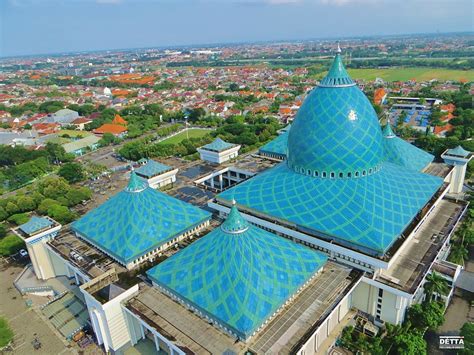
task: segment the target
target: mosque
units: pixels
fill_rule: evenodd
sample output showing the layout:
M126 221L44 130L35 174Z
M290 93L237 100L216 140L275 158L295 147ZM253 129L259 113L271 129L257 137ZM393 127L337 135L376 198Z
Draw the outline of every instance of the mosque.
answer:
M338 334L357 313L376 327L403 322L407 308L424 299L423 285L427 275L436 270L452 285L449 295L436 295L447 303L451 297L461 268L447 261L452 233L468 207L460 197L466 165L473 155L459 147L443 152L444 163L433 162L434 157L396 136L388 124L382 130L371 103L346 72L339 50L327 75L308 95L291 126L277 138L260 149L260 154L279 163L215 195L206 205L214 214L153 189L132 170L128 186L102 205L84 215L67 229L50 220L21 227L18 232L26 241L37 277L44 280L57 276L66 276L75 280L85 301L91 326L99 344L107 351L118 353L147 341L158 354L309 354L324 353L335 344Z

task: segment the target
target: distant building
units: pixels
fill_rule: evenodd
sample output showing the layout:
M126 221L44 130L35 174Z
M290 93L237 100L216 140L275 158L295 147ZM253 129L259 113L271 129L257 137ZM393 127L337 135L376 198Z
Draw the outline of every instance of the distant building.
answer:
M224 141L218 137L213 142L206 145L196 150L200 153L200 159L214 163L220 164L234 158L238 157L238 152L241 146L239 145L228 143Z
M97 149L99 145L98 143L100 138L94 135L89 135L89 136L64 144L63 147L67 153L72 153L77 156L80 156L86 153L88 149L93 150Z
M68 109L62 109L50 115L42 122L49 123L57 123L63 126L64 125L68 125L72 124L73 121L79 117L79 116L78 112Z
M144 178L148 183L151 188L159 188L175 182L178 169L173 168L164 164L157 162L151 159L149 160L145 160L145 164L134 171L140 177Z
M84 130L86 124L88 124L92 122L92 119L84 117L79 117L70 123L74 126L79 130Z

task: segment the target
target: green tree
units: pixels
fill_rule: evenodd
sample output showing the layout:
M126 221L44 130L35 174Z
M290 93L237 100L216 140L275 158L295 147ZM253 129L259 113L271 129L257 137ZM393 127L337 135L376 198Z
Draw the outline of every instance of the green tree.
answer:
M12 234L11 234L9 235L8 235L4 238L0 240L0 255L3 256L8 256L18 252L20 249L25 248L25 246L24 242L21 238L16 235Z
M10 215L17 213L20 210L16 204L10 201L10 202L7 203L6 208L6 212Z
M426 281L423 286L425 293L425 302L429 302L432 300L433 296L437 294L442 295L447 295L449 292L449 287L446 279L439 274L434 271L426 277Z
M17 225L20 225L25 223L28 222L29 218L28 214L24 213L19 213L13 215L8 218L8 221L13 223Z
M7 346L12 340L14 335L14 334L8 323L7 319L3 318L5 317L0 317L0 348Z
M99 141L98 143L102 146L108 146L108 145L117 143L120 140L111 133L104 133L102 137Z
M3 239L7 234L7 229L4 223L1 223L0 226L0 239Z
M82 188L76 189L72 189L66 194L66 198L68 202L68 206L74 206L80 203L85 200L89 200L91 197L92 193L91 193L90 189L84 187Z
M1 208L0 206L0 221L4 221L8 216L9 215L2 206Z
M35 201L32 197L26 196L22 196L17 198L17 204L19 208L22 212L26 212L33 211L37 206L36 202Z
M427 354L427 345L420 331L412 331L396 335L393 339L393 345L395 350L397 354L412 355L418 355Z
M62 177L68 181L69 183L73 183L78 182L84 180L85 176L84 173L84 169L81 164L74 162L70 162L72 163L66 163L62 165L58 172L58 175Z
M436 330L444 321L444 305L439 302L427 302L427 303L412 305L408 310L407 319L414 327L424 331L426 329L432 330Z
M38 184L38 191L46 198L56 199L61 196L65 196L68 191L69 191L70 187L65 179L52 176L48 176L40 181Z
M50 207L54 205L60 205L60 203L56 200L49 198L45 198L39 205L37 209L37 212L43 215L45 215L47 214Z
M474 323L472 322L466 322L462 327L460 333L461 336L464 336L464 349L458 351L458 354L463 355L470 355L474 354Z
M450 253L448 257L448 261L455 263L459 265L464 265L464 261L468 259L468 251L464 245L460 243L454 243L456 244L451 244L451 249Z
M67 207L59 205L52 205L48 210L48 216L52 218L62 224L67 224L71 222L78 217L77 216L77 215L68 209Z

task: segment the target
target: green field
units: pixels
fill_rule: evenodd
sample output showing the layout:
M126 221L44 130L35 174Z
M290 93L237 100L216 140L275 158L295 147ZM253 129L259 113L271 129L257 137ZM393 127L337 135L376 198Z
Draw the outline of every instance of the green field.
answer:
M443 81L451 80L456 81L465 80L470 81L474 81L474 71L455 70L439 68L423 68L408 67L404 68L372 69L349 69L348 72L353 79L361 79L369 81L379 77L385 81L405 81L413 79L417 81L428 81L432 79L436 79Z
M210 130L198 129L190 129L186 132L182 132L159 143L160 144L166 145L171 144L175 144L179 143L183 140L189 138L200 138L210 133L211 132Z

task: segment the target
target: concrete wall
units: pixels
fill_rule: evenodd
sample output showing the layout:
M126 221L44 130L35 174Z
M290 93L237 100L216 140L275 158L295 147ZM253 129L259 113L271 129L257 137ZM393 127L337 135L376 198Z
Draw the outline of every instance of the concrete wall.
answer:
M113 299L104 304L102 304L81 287L81 291L84 295L94 331L97 337L99 344L103 344L106 351L112 350L116 351L131 341L132 337L128 322L126 319L126 314L120 302L138 292L138 285L135 285ZM137 336L134 332L132 336Z

